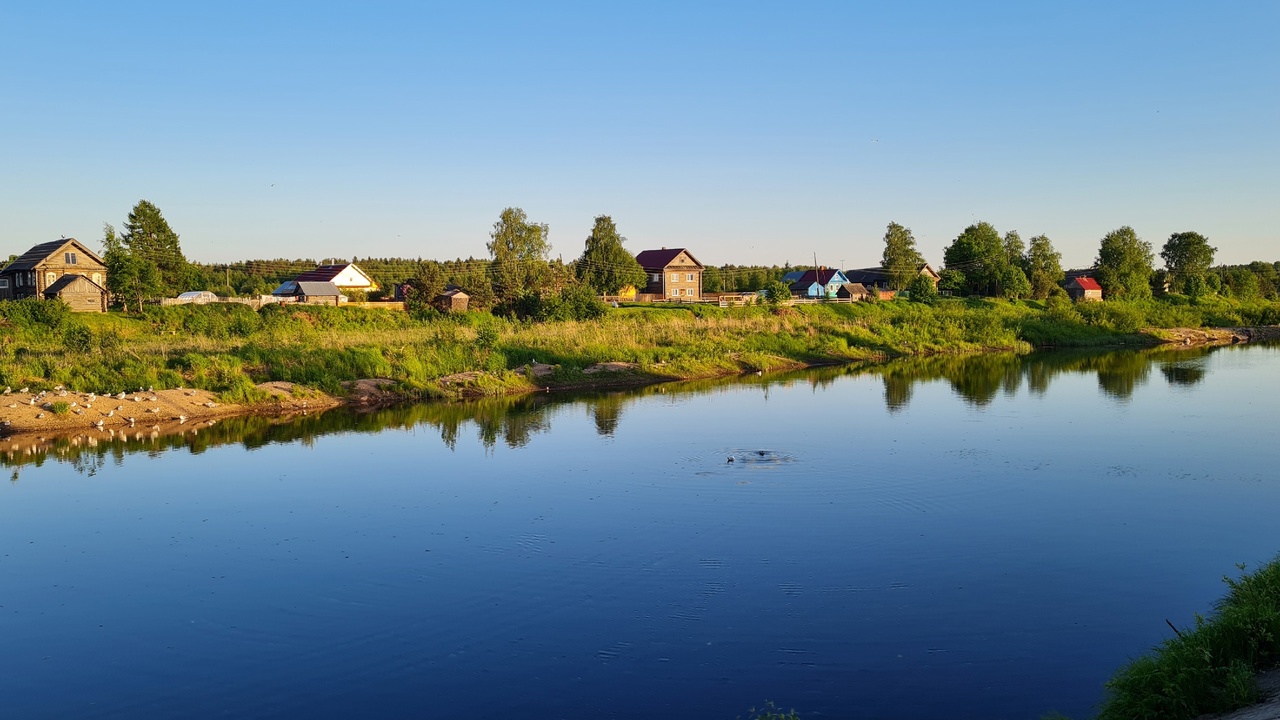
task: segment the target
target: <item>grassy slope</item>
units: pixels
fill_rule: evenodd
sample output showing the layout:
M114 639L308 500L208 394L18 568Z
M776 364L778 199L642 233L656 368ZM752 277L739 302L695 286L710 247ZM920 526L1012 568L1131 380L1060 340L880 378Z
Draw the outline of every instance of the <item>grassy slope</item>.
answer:
M482 370L461 386L470 394L497 394L534 388L517 370L534 361L558 366L557 374L540 382L575 384L584 381L582 370L597 362L633 362L643 378L689 378L810 364L884 359L889 357L1002 350L1027 351L1033 345L1077 346L1143 343L1135 333L1142 325L1200 325L1208 312L1204 308L1161 303L1140 306L1115 303L1076 305L954 300L931 306L902 302L801 306L773 311L763 307L726 309L706 306L650 306L615 309L601 320L534 324L508 321L477 312L455 317L416 318L400 312L324 307L270 307L258 313L239 305L184 306L149 310L144 316L76 315L49 311L50 304L0 303L0 385L64 386L101 392L130 388L191 386L221 392L228 401L253 401L253 383L282 379L338 393L342 381L371 377L392 377L408 392L432 397L458 391L441 389L441 377ZM1267 306L1230 317L1241 325L1276 306Z

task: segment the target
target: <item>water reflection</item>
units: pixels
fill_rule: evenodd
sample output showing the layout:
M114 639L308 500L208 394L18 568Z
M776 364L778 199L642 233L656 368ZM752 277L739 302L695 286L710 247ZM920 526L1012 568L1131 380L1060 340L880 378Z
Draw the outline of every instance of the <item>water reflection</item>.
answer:
M957 397L973 407L984 408L1000 395L1015 396L1025 383L1030 394L1044 394L1056 378L1066 375L1094 375L1103 394L1125 403L1150 379L1154 365L1170 385L1184 387L1202 382L1207 372L1207 359L1215 352L1239 351L1240 347L1192 348L1165 348L1105 352L1057 351L1028 355L1000 354L906 358L883 364L830 367L760 377L722 378L651 386L632 390L568 395L539 394L466 403L419 404L362 412L342 410L292 417L247 416L182 428L181 433L166 435L138 432L90 431L69 435L21 435L0 439L0 463L14 469L10 479L16 481L23 466L39 466L51 458L66 463L82 474L94 476L108 461L119 465L127 453L155 454L181 447L196 455L214 447L236 443L250 450L274 443L313 444L319 436L335 433L376 433L388 429L433 428L451 450L465 433L473 433L490 451L500 443L512 448L522 447L549 430L557 413L587 410L599 435L611 437L618 431L627 407L643 398L659 397L674 404L684 397L757 386L767 395L771 389L807 386L817 395L847 376L880 376L885 406L891 414L909 407L917 384L946 382Z

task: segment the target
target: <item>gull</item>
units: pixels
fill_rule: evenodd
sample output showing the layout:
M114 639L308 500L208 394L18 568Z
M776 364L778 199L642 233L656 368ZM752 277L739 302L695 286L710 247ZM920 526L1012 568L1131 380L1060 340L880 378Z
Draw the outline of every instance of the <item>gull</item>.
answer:
M134 395L131 399L135 402L140 402L141 400L140 396Z
M2 394L7 395L11 394L11 387L7 386L6 385L4 392Z
M126 393L122 391L116 397L116 399L121 400L122 400L126 397Z
M17 403L10 403L7 407L11 408L15 408L17 407Z
M42 411L41 413L40 412L36 417L36 419L43 419L45 415Z
M24 387L19 390L19 393L24 393L24 394L29 392L29 388L28 387Z
M185 415L178 415L178 420L180 424L185 423L187 419Z

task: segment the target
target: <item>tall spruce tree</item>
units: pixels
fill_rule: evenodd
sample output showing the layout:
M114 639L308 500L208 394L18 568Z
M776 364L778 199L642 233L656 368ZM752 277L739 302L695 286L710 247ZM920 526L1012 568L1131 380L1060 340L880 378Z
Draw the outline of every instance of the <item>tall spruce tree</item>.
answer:
M189 272L188 264L180 248L179 236L168 224L158 207L144 199L139 201L129 213L120 236L122 244L137 263L153 265L159 277L158 294L172 295L185 291Z

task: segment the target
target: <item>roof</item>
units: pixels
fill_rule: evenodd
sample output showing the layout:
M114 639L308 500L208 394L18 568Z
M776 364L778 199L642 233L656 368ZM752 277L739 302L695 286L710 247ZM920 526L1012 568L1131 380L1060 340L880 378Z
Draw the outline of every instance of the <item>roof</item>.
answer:
M7 272L13 270L31 270L42 261L54 254L68 242L74 243L79 250L100 264L104 264L102 259L74 238L62 238L57 240L39 244L33 247L3 268L0 272Z
M351 268L372 285L373 281L366 273L353 263L342 263L338 264L322 265L300 274L293 279L297 281L324 282L331 282L347 269Z
M448 298L456 297L469 298L469 295L459 288L452 288L441 293L438 297L450 297Z
M663 248L659 250L648 250L640 252L636 257L637 262L644 270L649 271L664 269L677 257L682 253L686 253L698 268L704 267L693 255L683 248Z
M339 288L331 282L295 281L298 294L309 296L337 296L342 294Z
M106 292L104 288L91 280L80 275L72 274L67 274L60 277L43 291L46 294L55 294L65 289L77 281L82 280L101 292Z
M798 281L804 275L806 271L801 270L797 270L785 274L781 279L781 282L788 284Z
M841 290L847 293L851 296L860 295L869 295L870 291L861 283L845 283L841 285Z
M1079 286L1082 290L1091 290L1102 291L1101 287L1097 281L1091 277L1082 276L1074 278L1072 282Z
M826 285L830 283L834 280L845 280L844 276L839 270L831 268L823 268L819 270L809 270L804 272L800 275L799 279L792 283L807 287L815 283Z
M861 283L865 285L877 284L882 284L888 282L888 273L881 267L874 267L843 271L845 275L850 282Z
M177 298L182 299L197 299L207 297L216 297L216 295L209 291L187 291L189 292L184 292L178 295Z

